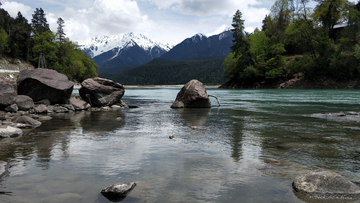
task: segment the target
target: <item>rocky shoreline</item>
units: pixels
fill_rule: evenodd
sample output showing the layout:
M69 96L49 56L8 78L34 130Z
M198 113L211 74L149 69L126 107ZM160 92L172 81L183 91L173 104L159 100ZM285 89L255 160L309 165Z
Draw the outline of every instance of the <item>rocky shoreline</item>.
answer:
M53 70L37 68L39 69L27 70L21 71L17 80L12 81L0 78L0 110L0 138L4 138L16 135L23 135L23 129L35 128L41 125L41 121L51 119L51 115L55 113L68 113L78 111L106 111L117 110L123 108L136 108L136 106L129 106L120 100L124 94L125 89L121 84L102 78L94 78L85 80L79 87L80 98L72 96L72 92L74 87L74 83L68 80L66 76Z
M307 79L303 77L294 77L296 78L289 79L285 78L277 80L272 81L252 82L248 82L231 80L224 84L218 88L231 89L360 89L360 79L344 80L340 80L342 81L331 79L332 78L323 77L315 79Z

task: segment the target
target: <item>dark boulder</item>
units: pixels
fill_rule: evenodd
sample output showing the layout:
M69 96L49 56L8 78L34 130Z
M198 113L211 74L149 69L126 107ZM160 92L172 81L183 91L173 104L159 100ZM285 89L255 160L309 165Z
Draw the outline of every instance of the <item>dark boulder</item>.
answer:
M16 102L17 105L19 110L23 111L27 111L33 108L34 107L34 103L32 99L28 96L24 95L17 95Z
M301 174L295 177L293 184L294 190L301 193L315 198L318 196L322 198L330 199L342 197L358 197L360 191L358 187L353 183L349 180L342 176L334 172L330 171L312 171L307 173Z
M26 95L32 98L34 102L36 102L45 99L49 100L51 104L64 104L70 97L72 93L73 89L74 83L68 80L67 76L61 74L54 70L48 69L37 68L32 70L23 70L21 71L17 80L18 90L18 95Z
M92 79L87 79L81 83L81 88L79 89L79 93L82 99L87 102L93 107L110 106L114 104L119 102L125 92L125 88L120 84L107 79L99 78L90 78Z
M211 108L211 103L207 94L205 86L200 81L196 80L191 80L183 86L183 87L177 95L175 102L171 105L171 108Z
M17 94L17 86L15 82L6 80L7 79L0 78L0 109L4 109L6 107L15 103Z
M136 183L132 182L128 183L118 183L103 189L102 191L101 189L101 194L107 198L109 200L115 202L122 201L130 192L136 185Z

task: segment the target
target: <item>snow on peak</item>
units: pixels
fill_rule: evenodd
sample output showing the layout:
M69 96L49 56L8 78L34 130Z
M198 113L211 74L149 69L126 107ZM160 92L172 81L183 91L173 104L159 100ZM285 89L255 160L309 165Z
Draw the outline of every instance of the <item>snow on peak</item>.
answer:
M203 40L203 38L208 38L206 36L200 33L199 33L195 35L191 38L194 43L197 43L199 38L200 41Z
M232 35L231 31L229 30L225 30L225 31L219 34L219 40L221 40Z
M150 51L155 47L159 47L165 50L166 51L168 51L173 47L168 44L158 43L153 41L147 37L139 33L127 32L129 33L118 34L120 35L106 36L99 36L92 38L90 42L84 43L86 44L79 46L83 49L86 49L91 50L92 54L91 55L92 58L115 48L119 48L120 49L133 46L136 44L142 48L146 51Z

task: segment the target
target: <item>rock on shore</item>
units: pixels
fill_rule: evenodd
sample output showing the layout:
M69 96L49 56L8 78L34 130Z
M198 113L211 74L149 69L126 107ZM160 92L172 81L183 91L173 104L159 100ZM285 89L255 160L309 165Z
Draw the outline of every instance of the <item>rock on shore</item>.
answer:
M17 86L15 82L6 80L1 78L0 79L0 109L3 109L15 103L17 95Z
M69 99L72 93L73 89L74 83L68 80L67 76L61 74L54 70L48 69L39 68L32 70L25 70L21 71L17 80L18 89L17 90L19 95L26 95L32 98L34 102L36 102L45 99L49 100L51 104L65 104Z

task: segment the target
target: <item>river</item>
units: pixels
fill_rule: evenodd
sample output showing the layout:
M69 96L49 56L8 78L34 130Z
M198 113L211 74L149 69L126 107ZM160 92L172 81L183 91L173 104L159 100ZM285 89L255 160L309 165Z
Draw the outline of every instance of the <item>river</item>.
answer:
M136 182L138 186L121 202L305 202L292 190L292 180L299 173L317 169L332 170L350 179L360 176L360 127L357 119L347 120L324 116L320 113L360 112L360 95L358 90L227 90L208 87L208 93L217 96L222 104L219 108L215 99L211 98L213 109L171 109L170 107L180 89L176 87L142 88L126 89L123 101L128 104L139 106L141 108L104 112L79 112L72 114L56 114L51 121L44 121L41 126L19 137L0 139L0 160L10 163L10 174L0 181L0 191L11 192L5 195L0 193L0 202L24 203L33 202L110 202L99 194L102 189L115 183L128 182Z

